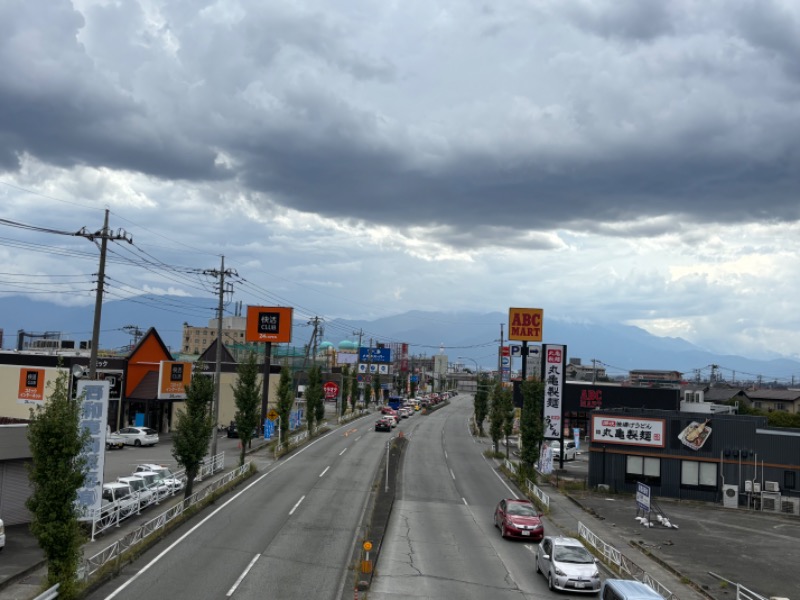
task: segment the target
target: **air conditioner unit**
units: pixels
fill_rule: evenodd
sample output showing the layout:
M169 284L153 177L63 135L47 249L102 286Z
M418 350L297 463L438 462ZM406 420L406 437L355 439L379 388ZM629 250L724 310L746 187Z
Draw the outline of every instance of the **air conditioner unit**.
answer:
M751 480L746 480L745 483L745 492L753 492L753 481Z
M725 484L722 486L723 502L723 506L726 508L738 508L739 504L739 496L738 485L729 484Z
M770 492L779 492L779 487L778 482L770 481L765 481L764 483L764 487L765 491Z
M762 512L780 512L781 508L780 493L774 492L765 492L767 491L761 493L761 508Z
M800 498L792 497L781 497L781 512L785 514L800 515Z

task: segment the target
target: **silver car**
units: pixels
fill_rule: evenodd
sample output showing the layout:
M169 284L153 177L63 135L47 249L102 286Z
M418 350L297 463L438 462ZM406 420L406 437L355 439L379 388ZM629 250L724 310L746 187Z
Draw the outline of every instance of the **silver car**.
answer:
M151 446L157 444L159 440L158 432L152 428L146 427L128 427L121 429L115 433L123 438L126 445L143 446Z
M576 538L546 536L537 548L536 561L536 570L544 575L547 580L550 590L556 590L595 593L599 592L601 584L596 558Z

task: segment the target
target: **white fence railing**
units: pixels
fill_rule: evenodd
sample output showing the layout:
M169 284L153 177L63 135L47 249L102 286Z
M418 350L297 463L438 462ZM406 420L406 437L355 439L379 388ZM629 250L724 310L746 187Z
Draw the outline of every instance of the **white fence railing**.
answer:
M534 497L538 499L541 504L548 510L550 509L550 497L540 488L531 481L526 478L526 486L528 490Z
M581 522L578 523L578 535L585 540L600 553L605 561L614 565L623 574L640 581L653 589L666 600L678 600L678 598L667 588L659 582L643 569L624 555L620 550L602 540L590 530Z
M115 560L120 560L123 553L132 548L154 533L163 528L193 505L203 500L223 486L243 476L250 468L250 463L248 462L223 476L149 521L143 524L135 530L94 555L83 560L79 573L81 579L86 580L108 563Z
M736 589L736 600L769 600L765 597L739 584L729 580L713 572L709 572L710 575L735 587Z

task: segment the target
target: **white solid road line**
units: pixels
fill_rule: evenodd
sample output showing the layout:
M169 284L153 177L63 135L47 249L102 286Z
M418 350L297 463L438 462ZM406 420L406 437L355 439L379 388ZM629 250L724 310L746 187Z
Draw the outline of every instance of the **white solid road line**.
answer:
M289 513L290 517L296 510L303 501L305 499L305 495L303 496L302 496L290 511Z
M463 497L462 496L462 500L465 505L468 506L468 504L465 498Z
M330 466L327 466L321 473L319 476L320 478L324 476L326 472L330 469Z
M228 597L232 596L238 587L259 558L261 554L257 554L251 561L239 577L234 584L229 590L226 595Z
M450 473L453 480L455 480L455 476L453 471L454 470L450 469Z
M349 448L345 447L339 454L339 456L343 455L347 450Z

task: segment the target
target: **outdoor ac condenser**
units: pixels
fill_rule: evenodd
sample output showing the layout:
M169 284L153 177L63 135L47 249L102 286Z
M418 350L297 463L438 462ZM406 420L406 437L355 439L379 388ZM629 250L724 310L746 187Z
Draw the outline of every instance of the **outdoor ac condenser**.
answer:
M723 500L723 506L726 508L738 508L739 502L739 498L738 485L729 484L725 484L722 486Z

